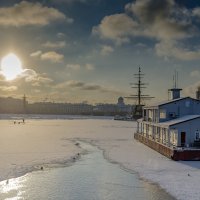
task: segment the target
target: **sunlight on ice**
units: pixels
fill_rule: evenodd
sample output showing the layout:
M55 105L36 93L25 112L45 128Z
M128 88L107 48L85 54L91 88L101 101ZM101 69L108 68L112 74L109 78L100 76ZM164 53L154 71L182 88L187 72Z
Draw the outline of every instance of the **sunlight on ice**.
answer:
M26 180L26 176L19 178L15 178L7 180L0 182L0 194L3 195L4 198L2 199L9 200L17 200L21 199L20 197L24 192L20 190L23 188L23 184Z

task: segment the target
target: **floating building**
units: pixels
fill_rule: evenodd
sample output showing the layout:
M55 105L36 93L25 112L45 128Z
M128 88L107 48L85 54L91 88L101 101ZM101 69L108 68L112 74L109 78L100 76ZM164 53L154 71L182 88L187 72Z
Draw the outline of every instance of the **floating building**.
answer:
M169 90L171 94L171 98L170 100L154 104L144 107L143 112L143 117L137 121L137 131L134 135L135 139L136 139L143 143L162 154L174 160L200 160L200 111L199 88L196 94L198 98L196 99L189 97L180 97L180 93L181 89L176 87L176 83L173 88Z

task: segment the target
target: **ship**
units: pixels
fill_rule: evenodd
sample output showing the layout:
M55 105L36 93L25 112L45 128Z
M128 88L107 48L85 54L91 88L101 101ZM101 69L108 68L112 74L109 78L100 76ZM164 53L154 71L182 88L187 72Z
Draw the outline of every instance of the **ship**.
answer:
M136 103L133 107L132 114L132 119L136 120L142 117L143 109L143 108L145 105L145 100L150 100L155 97L145 94L143 94L143 89L145 89L147 84L148 83L145 83L141 80L143 79L145 74L141 72L141 67L138 68L138 73L134 74L134 78L138 79L136 80L138 81L134 83L130 83L132 87L133 88L137 90L137 93L124 98L136 101Z

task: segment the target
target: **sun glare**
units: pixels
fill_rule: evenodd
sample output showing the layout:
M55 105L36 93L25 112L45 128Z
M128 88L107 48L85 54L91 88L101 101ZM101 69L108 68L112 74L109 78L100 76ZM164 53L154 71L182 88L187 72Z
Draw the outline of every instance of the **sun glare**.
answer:
M14 79L23 72L22 65L20 60L15 54L11 53L6 56L2 58L1 63L1 71L4 76L5 76L6 80L12 80Z

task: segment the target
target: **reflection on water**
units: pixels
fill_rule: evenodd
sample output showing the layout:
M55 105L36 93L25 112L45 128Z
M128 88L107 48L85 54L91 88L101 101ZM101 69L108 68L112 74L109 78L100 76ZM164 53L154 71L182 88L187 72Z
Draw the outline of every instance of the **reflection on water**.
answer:
M10 179L9 182L4 181L0 183L0 199L15 200L27 199L34 200L39 200L37 199L46 200L107 200L158 200L172 200L173 198L165 192L156 186L138 179L137 175L122 170L118 165L110 163L103 158L102 151L88 144L82 144L83 147L87 149L90 153L82 157L80 161L69 167L50 169L46 169L43 171L37 171L15 179Z

